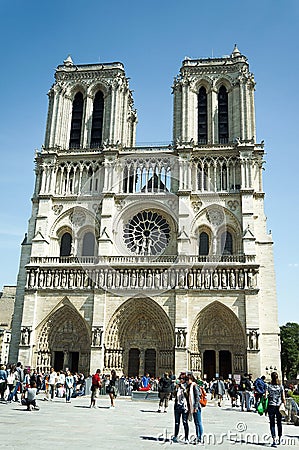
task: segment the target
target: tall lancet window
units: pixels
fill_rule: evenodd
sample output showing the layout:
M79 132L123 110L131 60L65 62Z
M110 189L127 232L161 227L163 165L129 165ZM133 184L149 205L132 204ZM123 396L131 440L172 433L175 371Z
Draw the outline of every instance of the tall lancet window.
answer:
M207 233L205 232L201 232L199 238L199 255L201 256L210 254L209 253L209 237Z
M60 248L60 257L69 256L71 255L72 247L72 237L70 233L66 232L67 233L64 233L61 239Z
M198 94L198 143L201 144L206 144L207 142L207 95L205 87L201 87Z
M95 237L93 233L89 232L86 232L83 239L82 256L94 256L95 250Z
M80 147L81 137L82 123L83 111L83 94L79 91L75 96L73 103L72 114L71 126L70 139L69 147L72 148L78 148Z
M103 117L104 109L104 97L102 92L98 91L95 97L93 105L92 127L91 132L91 136L90 147L93 148L101 146L102 142Z
M228 142L229 135L228 118L228 94L226 88L222 85L219 90L218 95L218 129L219 143L220 143L224 144Z

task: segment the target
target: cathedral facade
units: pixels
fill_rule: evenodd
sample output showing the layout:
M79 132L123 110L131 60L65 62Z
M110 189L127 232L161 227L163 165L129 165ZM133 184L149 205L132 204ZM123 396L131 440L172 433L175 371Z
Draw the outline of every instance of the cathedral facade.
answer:
M12 329L10 359L46 371L53 365L57 370L67 367L88 374L100 367L104 372L113 369L130 377L147 372L158 377L166 370L177 372L188 369L208 379L218 375L226 377L249 372L259 375L269 366L280 368L280 346L271 233L267 233L262 180L264 145L256 142L254 99L255 82L245 56L235 47L231 55L220 58L185 59L173 84L173 140L169 146L139 147L135 144L137 116L125 71L121 63L75 65L70 56L55 71L55 82L49 92L49 105L44 145L35 157L36 182L32 202L32 213L22 248Z

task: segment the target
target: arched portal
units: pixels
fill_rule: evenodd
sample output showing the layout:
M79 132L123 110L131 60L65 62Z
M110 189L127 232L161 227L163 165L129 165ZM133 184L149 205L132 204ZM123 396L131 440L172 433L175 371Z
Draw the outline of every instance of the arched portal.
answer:
M115 313L108 324L105 340L105 353L104 366L106 371L113 369L130 376L142 375L147 372L152 376L160 376L165 370L174 370L174 331L170 321L164 310L154 301L148 298L136 298L125 301Z
M61 307L51 314L47 318L38 331L38 336L35 366L39 368L43 371L48 371L52 366L57 370L65 370L67 366L73 372L81 372L88 376L89 372L90 352L91 341L89 332L83 318L80 315L71 305L62 304Z
M240 321L231 309L219 302L215 301L200 312L197 317L191 330L190 353L190 369L197 372L201 372L201 377L205 376L208 380L216 376L222 376L227 379L229 375L240 374L246 371L246 341L244 331Z

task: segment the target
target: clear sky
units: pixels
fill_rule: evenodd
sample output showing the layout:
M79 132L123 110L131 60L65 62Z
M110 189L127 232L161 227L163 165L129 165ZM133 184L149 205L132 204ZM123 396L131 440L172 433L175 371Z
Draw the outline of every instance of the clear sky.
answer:
M124 63L138 113L137 142L170 142L172 138L172 103L171 86L185 56L196 58L228 55L232 52L235 42L241 52L247 56L256 81L256 105L257 141L265 140L266 158L264 177L265 202L268 228L273 233L280 325L290 321L298 322L299 244L296 236L298 219L298 198L299 66L299 1L295 0L215 0L211 2L200 0L103 1L99 0L43 0L0 0L0 37L2 45L0 115L1 186L0 231L0 286L15 284L19 263L20 247L31 212L31 197L34 185L34 151L43 144L48 103L47 93L53 82L55 69L70 53L75 64L119 61Z

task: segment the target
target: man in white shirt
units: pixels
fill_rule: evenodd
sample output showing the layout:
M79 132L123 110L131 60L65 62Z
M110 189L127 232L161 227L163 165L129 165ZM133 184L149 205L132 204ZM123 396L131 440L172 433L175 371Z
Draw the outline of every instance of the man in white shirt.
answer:
M50 372L49 380L49 384L50 390L51 400L53 400L55 391L55 387L57 382L57 374L54 369L55 368L51 367Z

